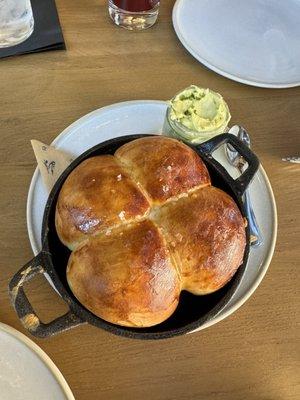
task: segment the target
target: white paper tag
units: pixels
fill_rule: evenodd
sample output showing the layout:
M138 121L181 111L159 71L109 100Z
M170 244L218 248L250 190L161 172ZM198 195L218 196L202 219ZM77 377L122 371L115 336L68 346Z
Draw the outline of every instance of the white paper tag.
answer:
M56 149L55 147L47 145L39 141L35 140L31 140L31 142L35 155L42 178L44 184L49 193L63 171L68 167L75 157L65 152Z

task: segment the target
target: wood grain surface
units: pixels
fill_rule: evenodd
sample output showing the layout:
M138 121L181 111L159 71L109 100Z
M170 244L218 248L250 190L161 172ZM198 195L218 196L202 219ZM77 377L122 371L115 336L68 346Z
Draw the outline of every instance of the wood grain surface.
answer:
M56 0L68 50L35 54L0 60L0 177L1 193L0 204L2 227L0 231L0 320L24 332L9 302L7 288L9 279L32 255L27 233L25 212L28 187L36 164L29 140L33 138L49 143L68 125L86 113L100 107L124 100L143 99L168 99L179 90L192 83L211 88L223 94L230 107L234 123L241 123L251 132L254 148L269 175L276 197L279 215L279 233L275 254L265 279L247 303L229 318L205 331L169 340L144 342L117 337L90 326L83 326L47 340L35 340L48 354L61 370L72 389L77 400L138 400L208 399L217 400L295 400L300 398L299 373L299 319L300 201L300 165L281 162L281 157L300 154L300 88L281 90L261 89L240 84L224 78L204 68L186 52L177 39L171 23L172 0L163 0L158 24L143 33L131 33L115 26L108 19L106 0ZM46 321L63 313L66 307L42 277L28 285L27 291L38 312Z

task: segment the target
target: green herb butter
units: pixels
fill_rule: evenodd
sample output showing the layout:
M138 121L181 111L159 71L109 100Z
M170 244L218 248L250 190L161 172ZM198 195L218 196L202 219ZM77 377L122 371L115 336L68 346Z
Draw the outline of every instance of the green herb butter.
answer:
M199 86L192 85L175 96L170 102L170 107L169 118L173 121L177 122L187 129L183 129L181 135L191 142L200 142L208 139L218 134L225 132L231 117L228 106L221 95L208 89L197 87Z

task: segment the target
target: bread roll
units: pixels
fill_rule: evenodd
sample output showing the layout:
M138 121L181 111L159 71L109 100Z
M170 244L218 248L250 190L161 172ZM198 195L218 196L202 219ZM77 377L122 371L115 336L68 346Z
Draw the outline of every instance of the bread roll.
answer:
M177 307L181 290L186 290L196 295L202 295L214 292L222 287L229 281L243 261L246 239L244 220L236 204L228 194L211 186L209 173L201 158L189 147L177 140L164 137L148 137L129 142L117 150L115 156L108 155L89 158L74 169L64 183L58 198L56 213L56 228L61 241L73 251L67 265L67 280L74 295L85 307L97 316L114 324L135 327L148 327L162 322L170 316Z
M180 291L180 278L174 265L172 264L164 238L154 224L148 220L144 221L114 232L107 236L101 235L90 239L73 252L68 263L67 276L69 286L79 301L94 314L112 323L124 326L146 327L158 324L168 318L174 311L178 303Z
M179 199L175 202L169 202L156 211L154 218L157 224L161 227L173 256L181 273L183 289L198 295L209 294L224 286L232 277L242 262L246 242L244 221L237 206L230 196L213 186L200 189L186 197Z
M118 149L115 155L120 162L126 167L130 174L145 190L155 204L162 204L170 198L179 196L186 193L191 189L205 186L210 184L210 179L209 174L205 165L201 159L191 148L177 140L161 136L155 137L147 137L132 141L124 145Z
M78 167L73 170L64 183L62 188L59 194L56 211L56 229L61 241L72 250L83 240L89 235L93 235L121 224L127 222L143 217L150 210L150 205L146 198L136 184L124 171L119 165L115 157L108 155L89 158L82 162Z

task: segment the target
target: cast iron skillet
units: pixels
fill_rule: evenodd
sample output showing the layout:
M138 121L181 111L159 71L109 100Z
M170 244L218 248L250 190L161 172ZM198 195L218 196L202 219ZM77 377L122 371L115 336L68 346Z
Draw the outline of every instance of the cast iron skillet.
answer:
M118 326L105 321L93 314L80 304L69 289L66 279L66 266L70 252L59 240L55 228L54 218L57 198L63 183L72 170L84 160L90 157L103 154L112 154L122 145L133 140L147 135L135 135L116 138L97 145L81 155L65 170L56 183L49 196L44 213L42 232L42 251L22 268L12 279L9 285L10 297L18 316L26 329L36 337L45 338L85 323L89 323L121 336L140 339L161 339L187 333L201 326L208 320L214 317L222 310L232 297L236 290L244 273L249 253L249 232L247 228L247 245L244 256L243 263L229 283L224 287L213 294L202 296L196 296L184 291L182 292L178 308L173 315L161 324L148 328L130 328ZM229 134L222 134L200 145L192 147L201 157L209 170L213 185L222 189L233 197L245 217L245 211L242 201L242 195L258 169L259 162L256 156L234 136ZM49 323L43 323L38 317L25 294L23 284L38 275L45 273L49 275L57 291L69 307L69 312ZM227 172L212 156L213 152L224 143L229 143L248 161L248 168L238 179L233 180Z

